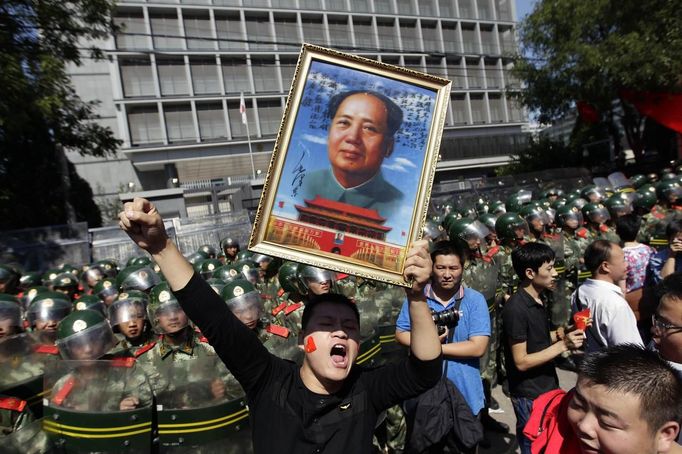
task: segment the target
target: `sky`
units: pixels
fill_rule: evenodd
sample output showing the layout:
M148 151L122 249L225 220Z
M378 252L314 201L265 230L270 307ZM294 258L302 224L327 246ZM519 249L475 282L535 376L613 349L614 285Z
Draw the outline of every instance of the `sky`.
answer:
M538 0L516 0L516 6L517 20L521 20L524 16L531 12L533 7Z

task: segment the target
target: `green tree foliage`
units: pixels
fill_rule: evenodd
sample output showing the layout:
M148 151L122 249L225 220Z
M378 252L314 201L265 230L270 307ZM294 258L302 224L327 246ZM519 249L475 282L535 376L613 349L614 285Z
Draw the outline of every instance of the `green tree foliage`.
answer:
M614 140L614 146L619 147L617 122L621 125L636 157L640 157L643 150L643 120L632 106L621 99L622 90L665 92L679 90L682 72L682 16L679 1L655 0L541 0L521 24L519 30L523 57L519 57L514 69L515 75L525 81L528 87L517 94L523 104L540 112L540 122L549 122L574 109L576 101L583 101L596 108Z
M65 68L67 64L79 65L83 58L102 58L102 52L96 48L82 49L79 43L106 38L112 31L110 17L115 2L108 0L7 0L0 3L0 229L8 229L68 223L86 219L94 225L101 224L99 212L92 209L92 192L85 182L79 179L64 154L65 149L74 150L84 155L103 156L114 154L119 143L110 130L94 122L93 104L81 101L71 86Z

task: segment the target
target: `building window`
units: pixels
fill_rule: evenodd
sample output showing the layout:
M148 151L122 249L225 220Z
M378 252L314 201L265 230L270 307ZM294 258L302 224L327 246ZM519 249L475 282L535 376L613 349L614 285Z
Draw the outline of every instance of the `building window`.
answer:
M328 26L330 38L331 47L347 48L351 47L350 29L347 17L328 17Z
M356 12L370 12L368 0L350 0L351 6L351 11Z
M393 0L374 0L374 2L375 12L380 13L386 13L393 14L394 12Z
M399 13L403 15L416 15L416 10L412 0L395 0L397 1Z
M464 70L461 65L461 59L448 57L446 61L448 77L453 83L453 88L465 88L465 83Z
M190 63L194 93L197 95L220 93L220 88L218 68L214 59L191 58Z
M399 24L403 47L403 52L419 52L420 50L419 40L417 35L416 22L417 21L411 20L400 19Z
M230 101L227 103L228 109L228 114L231 132L233 139L240 138L247 138L247 130L246 125L242 123L242 117L239 109L240 105L239 100L235 101ZM253 124L252 103L250 99L245 99L247 118L249 122L250 129L253 129Z
M274 18L278 47L279 50L295 50L299 48L301 42L298 33L298 23L295 15L275 15Z
M299 0L299 2L301 9L320 10L321 8L321 4L320 0ZM335 2L331 2L334 3L342 3L337 1Z
M243 0L244 2L244 6L265 7L269 7L268 0Z
M273 9L274 8L275 8L297 9L296 0L271 0Z
M141 57L139 60L119 60L120 69L124 95L126 97L151 96L155 96L155 90L154 86L152 68L149 60Z
M371 17L353 17L353 23L356 47L369 48L373 49L377 47L374 40L374 34Z
M498 55L497 46L495 37L495 33L492 25L485 25L481 24L480 28L481 42L482 50L484 54L493 55Z
M395 20L393 19L377 18L377 28L379 41L381 44L381 48L389 51L398 52L400 48L398 40L397 30L395 24Z
M267 14L250 14L245 17L246 23L246 31L249 43L249 49L253 51L256 50L272 50L274 47L274 40L271 33L271 23Z
M439 57L426 57L426 72L430 74L443 77L447 77L445 69L442 64L444 59Z
M421 26L423 42L425 52L440 52L441 50L440 40L438 37L437 23L435 22L421 21Z
M238 13L234 14L220 14L216 13L215 20L219 46L221 50L244 50L246 47L245 42L245 38L243 34L241 21Z
M502 49L502 53L506 54L510 54L516 52L516 45L512 27L506 28L499 27L499 36L500 44Z
M461 26L463 45L465 53L476 54L480 54L479 50L478 41L476 34L475 24L467 24L463 23Z
M159 113L156 105L150 106L127 106L128 113L127 116L132 145L144 145L163 142Z
M454 53L460 51L459 44L459 35L457 29L457 22L442 22L441 25L443 37L444 47L444 51L447 53Z
M476 0L459 0L459 14L461 18L468 18L470 19L475 17L474 13L474 9L473 2Z
M517 101L511 99L507 101L509 116L509 121L514 122L521 122L525 121L524 117L524 113L522 108Z
M504 21L514 21L511 12L511 0L494 0L495 7L497 12L497 19Z
M451 18L455 17L455 12L453 2L453 0L438 0L439 8L439 14L441 18Z
M222 58L222 67L224 83L226 93L230 93L251 92L251 88L249 80L248 71L246 61L244 58Z
M267 100L259 99L257 101L261 132L262 136L269 136L276 135L279 129L282 116L282 111L280 99L272 100Z
M280 92L279 83L277 79L275 62L274 59L252 59L251 66L254 82L255 90L257 93L264 92Z
M482 20L493 20L492 7L491 9L490 0L476 0L478 8L478 18Z
M474 124L481 124L487 122L487 117L485 105L485 100L482 94L470 94L470 100L472 115L472 120Z
M486 82L487 88L501 88L501 75L498 69L497 64L495 60L485 60L485 68Z
M129 13L125 14L121 13L114 17L114 23L121 28L120 32L116 34L116 45L118 49L149 49L148 33L142 12L138 13Z
M422 67L421 61L421 57L404 57L404 66L408 68L412 69L416 71L423 72L424 70Z
M189 91L186 71L184 61L183 59L157 59L157 69L162 96L183 95L188 95Z
M185 30L185 34L187 38L187 47L192 50L215 49L215 41L212 35L212 29L209 16L207 15L194 15L183 11L183 15Z
M324 37L324 29L321 15L320 16L301 15L301 19L304 41L309 43L326 45L326 41Z
M505 121L503 100L499 94L489 94L489 103L491 119L491 123L501 123Z
M282 80L282 84L285 92L288 92L292 82L296 67L297 60L293 58L280 57L280 68Z
M150 13L150 20L153 37L153 41L155 49L172 50L179 50L184 48L183 40L180 36L179 22L176 13L160 14L156 13L152 15Z
M199 124L200 134L202 140L208 140L223 139L227 138L227 133L222 103L197 103L196 107Z
M469 88L483 88L483 75L479 63L478 59L466 59L467 73L468 74Z
M419 0L418 4L419 10L419 14L422 16L426 16L435 17L436 15L434 0Z
M219 6L241 6L241 1L239 0L213 0L213 4Z
M189 104L173 104L171 105L164 105L164 111L169 143L194 141L196 138L191 108Z

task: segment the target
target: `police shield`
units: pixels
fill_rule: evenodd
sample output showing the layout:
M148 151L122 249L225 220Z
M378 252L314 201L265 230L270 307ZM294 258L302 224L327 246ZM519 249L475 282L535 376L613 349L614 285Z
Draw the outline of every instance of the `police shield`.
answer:
M473 265L474 269L465 274L464 284L469 287L482 293L489 305L493 304L497 286L497 282L499 271L499 263L490 258L486 257Z
M561 326L565 326L568 322L570 307L568 284L566 270L567 272L564 256L564 235L555 234L553 235L547 235L543 236L543 241L552 248L555 254L555 269L558 275L551 288L552 292L549 297L549 303L548 303L552 325L556 327Z
M45 372L45 388L52 391L44 400L44 412L43 429L54 445L64 452L121 452L125 453L144 452L152 448L152 393L146 376L136 364L134 358L122 358L111 360L77 361L61 360Z
M157 372L162 375L161 380L152 383L157 403L159 446L161 452L172 453L200 452L205 453L244 453L251 452L251 433L249 423L249 415L243 390L216 355L183 361L165 361Z

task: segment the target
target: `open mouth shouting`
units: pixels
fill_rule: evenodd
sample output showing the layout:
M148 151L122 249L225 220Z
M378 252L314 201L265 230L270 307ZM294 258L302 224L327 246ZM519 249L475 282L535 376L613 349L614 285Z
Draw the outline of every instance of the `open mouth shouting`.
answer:
M332 346L330 353L331 360L334 367L343 369L347 368L348 364L347 349L346 345L341 343L337 343Z

